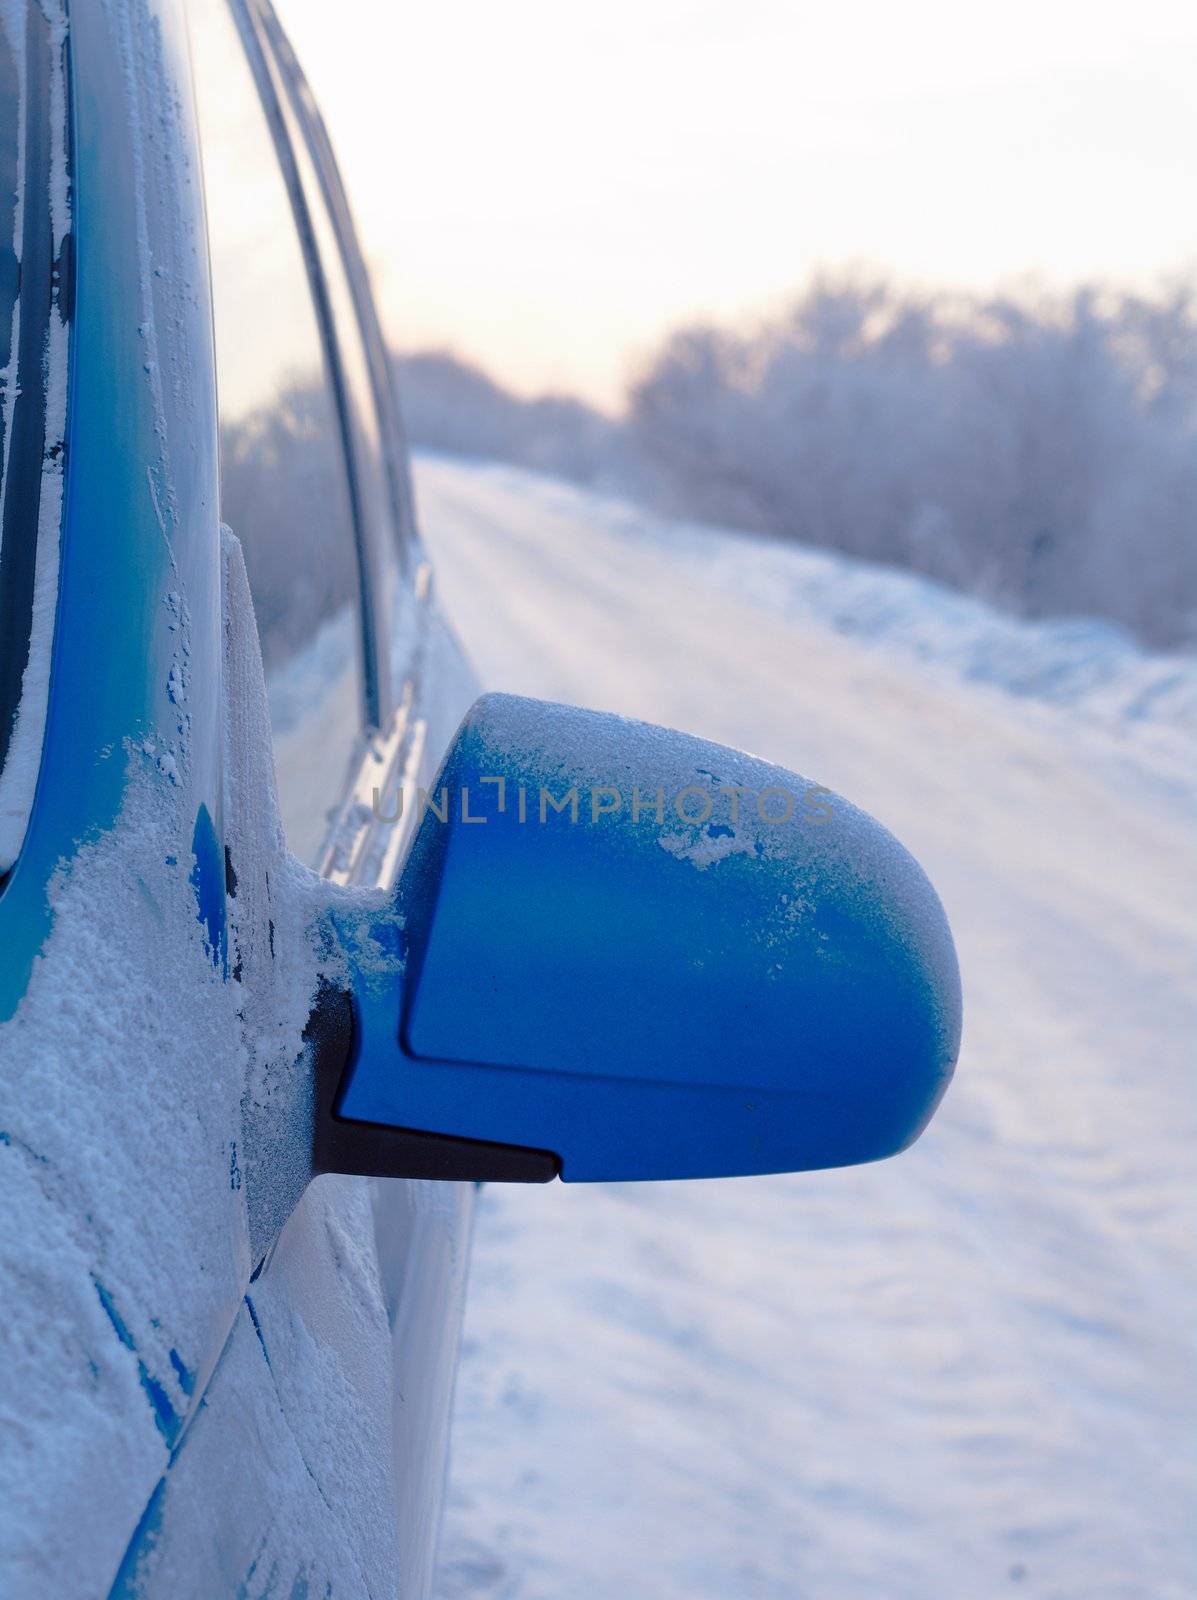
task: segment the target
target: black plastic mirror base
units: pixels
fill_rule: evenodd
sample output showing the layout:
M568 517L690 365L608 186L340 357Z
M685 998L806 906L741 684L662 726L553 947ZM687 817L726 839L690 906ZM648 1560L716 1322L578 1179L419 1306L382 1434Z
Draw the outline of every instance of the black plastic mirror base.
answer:
M452 1181L546 1183L560 1175L560 1160L549 1152L345 1119L335 1116L334 1107L353 1046L354 1019L350 994L327 984L321 986L305 1034L315 1069L315 1112L313 1142L313 1174L336 1173L378 1177L422 1178Z

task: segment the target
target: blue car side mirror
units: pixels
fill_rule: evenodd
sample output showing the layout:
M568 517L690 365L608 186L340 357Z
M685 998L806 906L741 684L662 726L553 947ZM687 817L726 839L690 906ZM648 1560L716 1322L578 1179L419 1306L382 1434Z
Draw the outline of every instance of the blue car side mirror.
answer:
M878 823L825 789L755 758L691 737L608 715L495 694L476 702L432 786L386 929L345 936L352 976L352 1017L344 1021L349 1063L324 1095L317 1126L317 1169L492 1178L603 1180L703 1177L820 1168L877 1160L906 1148L926 1126L955 1068L961 1025L960 981L951 935L939 900L916 861ZM389 930L399 961L376 959Z

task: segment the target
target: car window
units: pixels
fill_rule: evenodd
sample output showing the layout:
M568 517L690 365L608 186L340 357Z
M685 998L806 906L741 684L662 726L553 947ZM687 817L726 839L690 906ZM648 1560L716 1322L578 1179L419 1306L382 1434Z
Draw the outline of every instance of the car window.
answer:
M333 315L346 395L349 426L374 606L372 622L379 645L381 722L386 715L386 657L391 646L398 662L405 663L406 631L399 609L403 599L402 571L410 540L412 518L401 464L392 457L394 420L384 416L381 402L391 398L378 388L389 380L381 347L378 361L373 363L359 311L372 317L367 279L356 251L352 221L323 127L299 65L269 5L256 1L254 9L261 22L261 36L290 140Z
M353 510L338 403L313 297L309 268L271 128L235 22L225 0L196 0L189 10L208 216L220 422L222 517L243 544L266 670L281 815L291 850L310 864L320 855L330 815L343 796L362 726L360 578Z

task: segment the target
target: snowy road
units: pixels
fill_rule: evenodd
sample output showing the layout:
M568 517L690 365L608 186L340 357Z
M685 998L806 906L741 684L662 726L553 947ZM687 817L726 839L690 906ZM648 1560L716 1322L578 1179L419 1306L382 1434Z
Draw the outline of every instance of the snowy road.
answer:
M1176 739L978 686L892 642L880 647L838 631L777 586L786 558L761 553L757 584L728 580L753 553L716 535L671 551L668 535L603 502L511 472L426 459L416 464L420 508L443 596L488 686L615 709L753 750L848 795L895 831L928 869L954 924L965 988L965 1044L956 1082L931 1130L910 1154L868 1169L722 1183L486 1190L478 1217L439 1595L534 1600L981 1599L1001 1595L1168 1600L1197 1593L1194 1221L1193 942L1196 895L1191 802L1179 784Z

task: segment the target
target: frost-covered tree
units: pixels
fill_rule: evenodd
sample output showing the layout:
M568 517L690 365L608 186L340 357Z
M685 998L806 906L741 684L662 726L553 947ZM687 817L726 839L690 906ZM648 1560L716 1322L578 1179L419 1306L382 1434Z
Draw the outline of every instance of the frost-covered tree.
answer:
M1191 641L1197 622L1197 318L1191 286L1157 298L1081 288L1069 296L950 296L900 292L881 282L820 279L784 314L746 332L700 325L674 334L651 360L630 394L630 428L662 495L679 511L915 569L1031 615L1091 613L1118 621L1155 644Z

